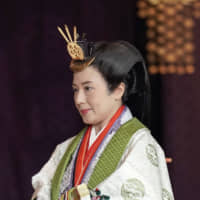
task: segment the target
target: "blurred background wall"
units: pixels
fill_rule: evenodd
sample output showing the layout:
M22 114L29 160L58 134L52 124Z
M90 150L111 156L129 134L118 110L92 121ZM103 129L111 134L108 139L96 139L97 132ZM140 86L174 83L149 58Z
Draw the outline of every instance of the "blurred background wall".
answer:
M69 60L63 40L56 29L57 25L67 24L71 27L77 25L79 32L85 32L89 41L106 40L126 40L136 45L146 58L147 52L145 47L148 41L146 35L147 27L145 21L137 16L138 9L136 5L139 1L127 0L123 1L105 0L47 1L43 0L39 1L18 1L14 0L10 2L4 2L0 8L0 23L1 27L0 36L0 131L1 135L0 144L0 193L1 199L14 200L28 200L33 192L31 185L31 176L38 171L50 156L56 145L79 131L83 125L73 104L71 85L71 73L68 68ZM151 127L152 133L162 146L168 156L173 158L173 162L168 166L174 193L176 199L197 199L199 195L198 191L200 172L199 148L200 98L199 88L200 84L200 64L199 60L200 46L196 45L194 53L195 63L195 72L189 75L168 74L164 75L156 74L150 76L152 87L152 123ZM195 44L199 44L199 33L200 21L196 19L193 31Z

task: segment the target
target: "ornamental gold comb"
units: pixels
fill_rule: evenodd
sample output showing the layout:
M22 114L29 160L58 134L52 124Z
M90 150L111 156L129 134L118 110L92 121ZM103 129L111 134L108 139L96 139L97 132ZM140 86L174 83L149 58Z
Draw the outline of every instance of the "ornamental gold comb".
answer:
M59 26L57 26L58 30L67 43L67 49L69 54L73 60L84 60L84 53L82 49L77 43L77 38L78 34L77 33L77 29L75 25L73 28L73 32L74 30L73 36L74 41L73 42L72 37L69 31L69 29L67 25L64 25L65 29L66 34L67 32L67 37L66 35L63 31Z

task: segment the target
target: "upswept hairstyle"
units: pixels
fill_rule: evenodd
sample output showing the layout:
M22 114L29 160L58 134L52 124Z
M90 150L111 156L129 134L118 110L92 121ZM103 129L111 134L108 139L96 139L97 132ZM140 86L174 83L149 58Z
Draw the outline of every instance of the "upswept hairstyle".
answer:
M85 53L86 57L85 61L75 61L74 66L80 65L89 59L93 57L95 58L89 67L93 67L97 69L101 73L108 85L108 88L110 92L114 91L121 82L124 82L126 87L122 100L130 109L133 115L142 121L145 125L150 126L150 92L150 84L148 75L144 60L141 54L134 46L129 43L125 41L117 41L115 42L97 42L93 44L91 43L85 43L83 48ZM73 72L73 67L72 68Z

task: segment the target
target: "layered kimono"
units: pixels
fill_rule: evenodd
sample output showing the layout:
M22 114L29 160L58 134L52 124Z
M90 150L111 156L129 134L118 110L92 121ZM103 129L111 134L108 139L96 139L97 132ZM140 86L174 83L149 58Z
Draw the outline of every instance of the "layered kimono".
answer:
M86 169L82 178L81 183L85 183L90 191L98 189L104 195L108 196L112 200L172 200L174 199L172 191L163 150L152 136L148 128L145 127L137 118L133 118L131 113L127 106L109 130L96 150ZM59 200L63 194L74 186L74 173L76 165L78 153L86 131L86 127L80 133L73 137L58 145L49 160L37 174L32 177L32 184L35 190L37 188L37 200Z

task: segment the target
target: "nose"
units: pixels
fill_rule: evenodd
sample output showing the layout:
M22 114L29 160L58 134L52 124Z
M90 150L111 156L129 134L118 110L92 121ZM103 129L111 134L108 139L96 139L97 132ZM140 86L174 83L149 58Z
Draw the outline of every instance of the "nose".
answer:
M86 98L83 89L82 91L81 89L77 91L74 95L74 100L76 105L78 105L82 104L86 102Z

